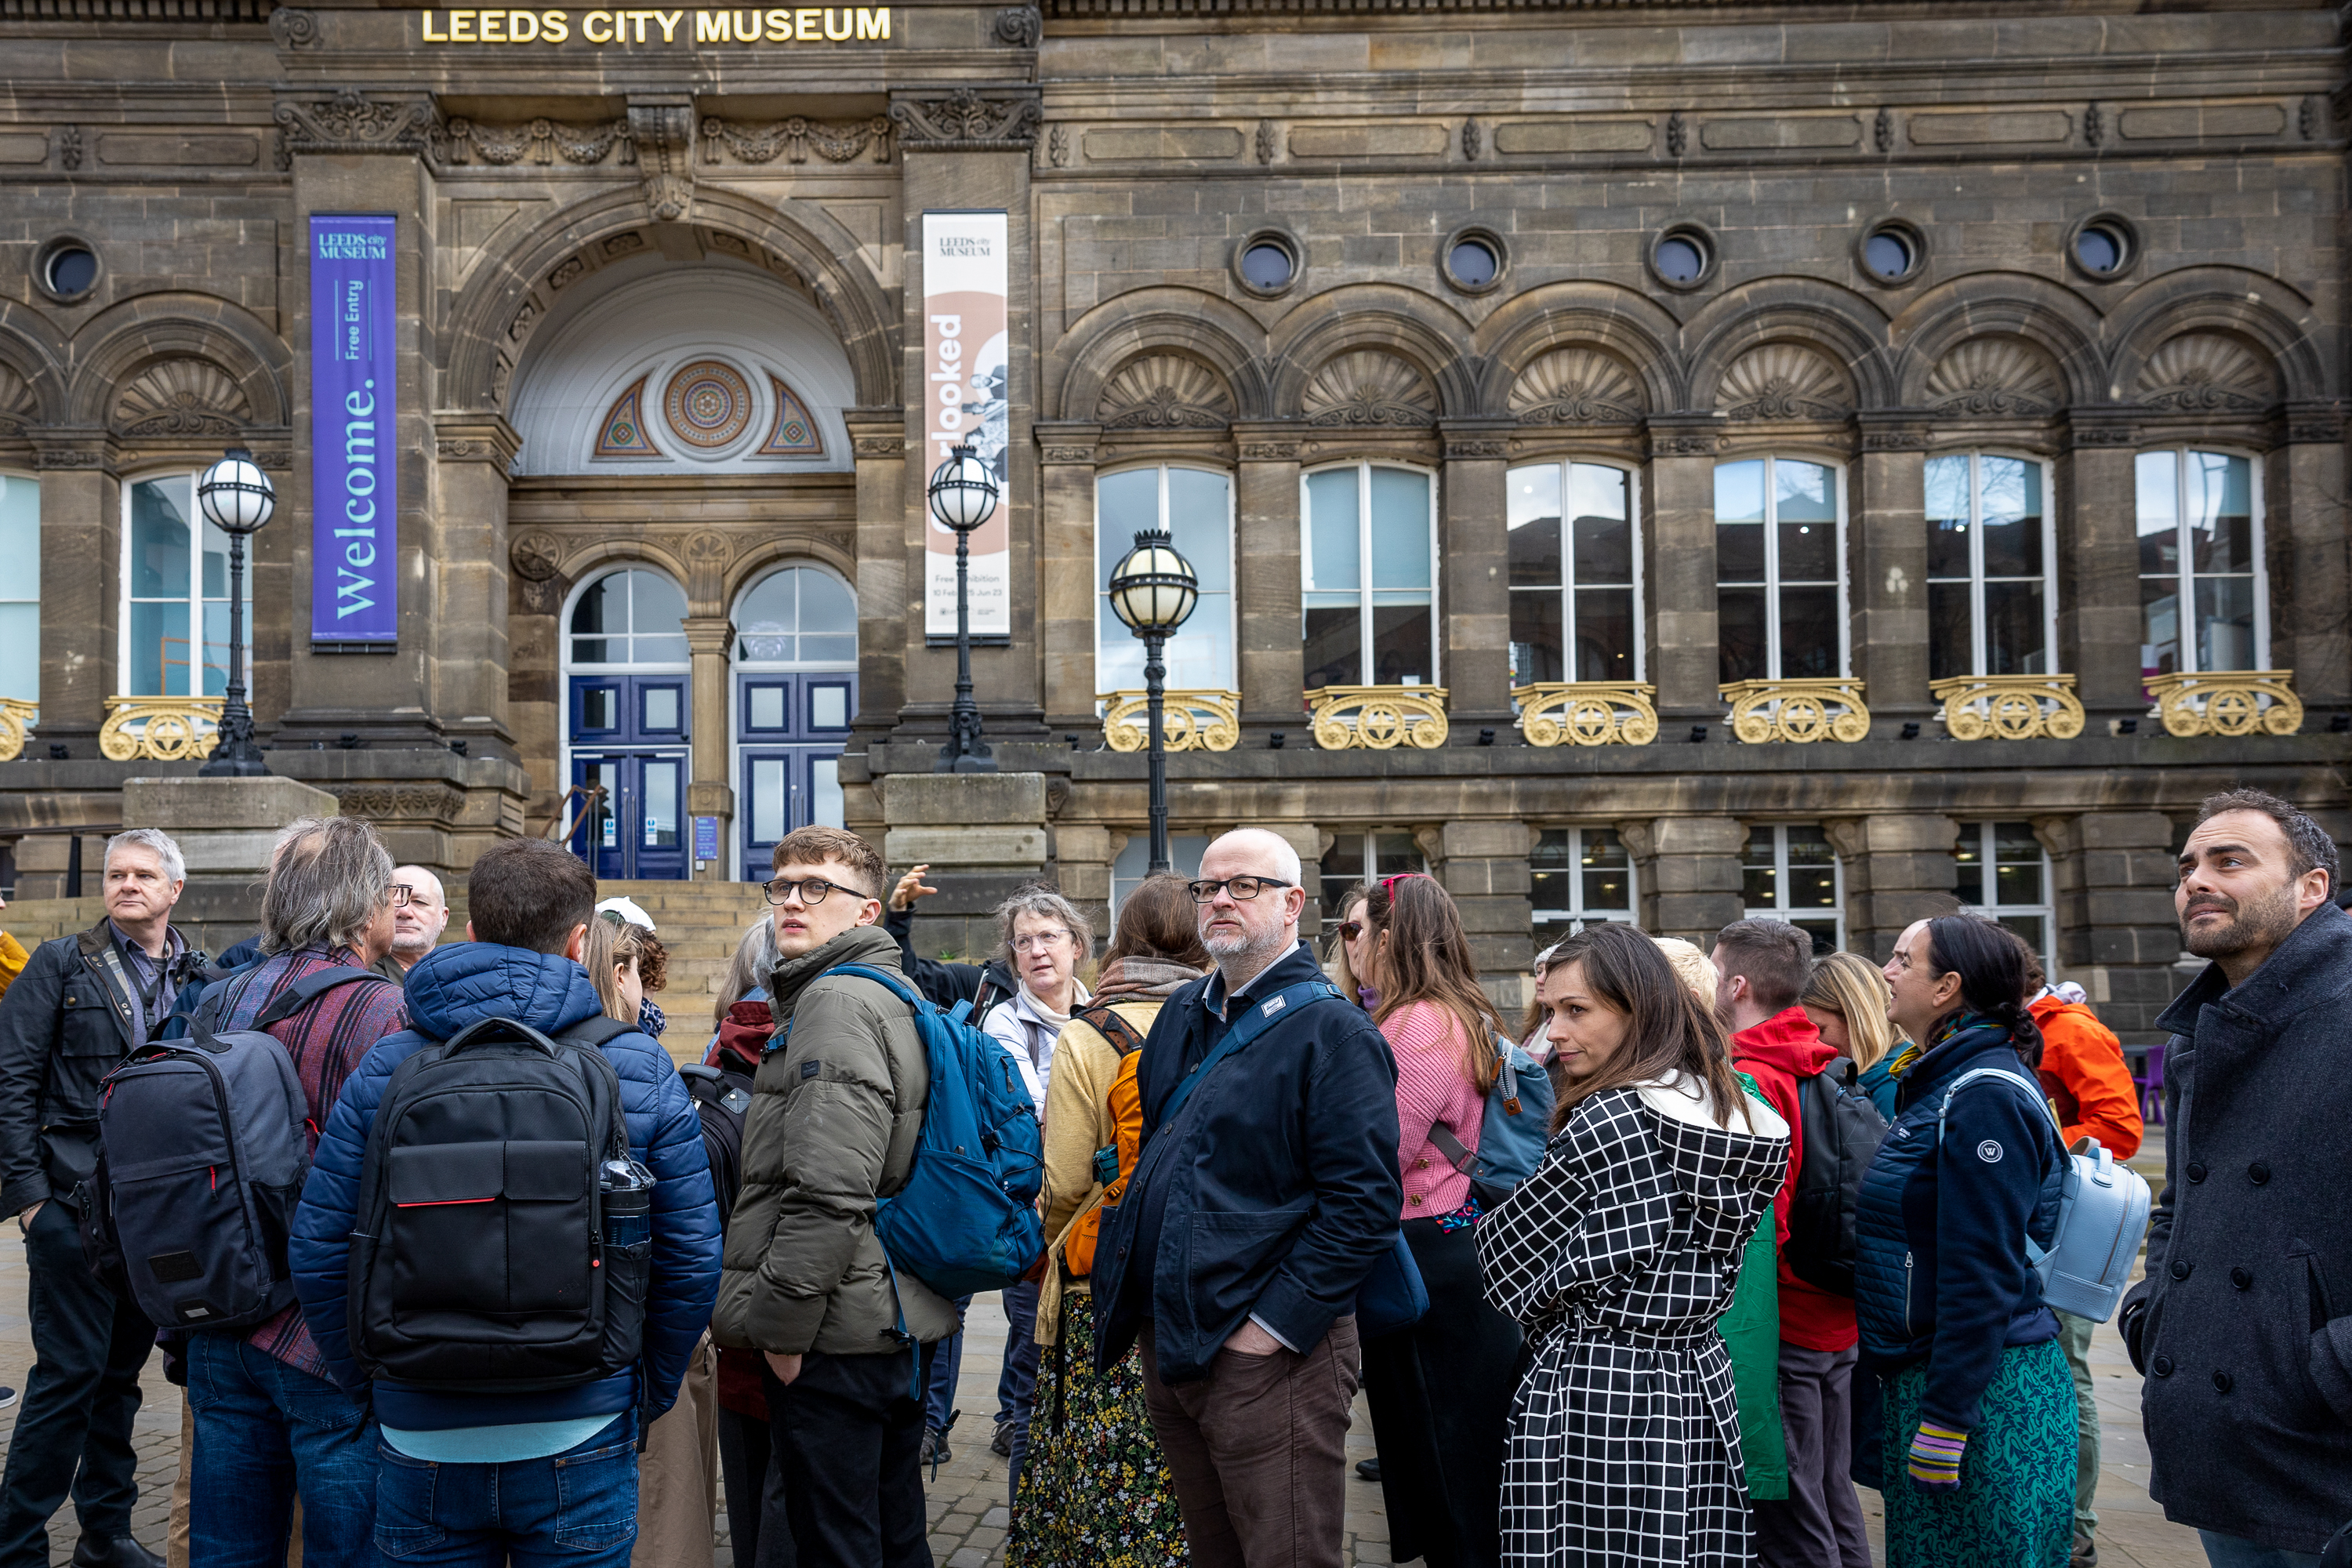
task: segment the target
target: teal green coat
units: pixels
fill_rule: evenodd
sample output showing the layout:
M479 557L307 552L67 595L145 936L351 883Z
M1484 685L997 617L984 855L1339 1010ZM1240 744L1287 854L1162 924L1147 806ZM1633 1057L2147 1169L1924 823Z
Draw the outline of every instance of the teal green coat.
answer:
M1732 1363L1740 1425L1747 1490L1751 1500L1784 1500L1789 1495L1789 1471L1778 1391L1779 1331L1776 1238L1773 1212L1768 1207L1748 1241L1730 1305L1717 1325ZM1749 1094L1764 1102L1754 1079L1743 1072L1736 1074Z

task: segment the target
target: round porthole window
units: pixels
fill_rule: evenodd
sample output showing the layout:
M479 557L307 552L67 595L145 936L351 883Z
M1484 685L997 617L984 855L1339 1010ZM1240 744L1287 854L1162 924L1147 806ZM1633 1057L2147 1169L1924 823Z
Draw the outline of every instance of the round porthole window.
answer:
M1474 226L1457 230L1444 240L1439 250L1440 271L1445 282L1456 291L1474 295L1488 292L1499 285L1507 264L1507 253L1501 237L1487 227Z
M1927 249L1923 236L1908 223L1891 219L1879 221L1864 230L1859 241L1857 255L1862 269L1870 281L1884 285L1899 285L1916 279Z
M2075 229L2070 244L2071 258L2077 269L2091 279L2104 280L2118 277L2129 269L2137 256L2136 235L2127 222L2114 215L2100 215L2085 220Z
M43 291L61 301L76 300L89 294L96 287L100 272L100 259L91 246L77 238L60 237L44 247L36 258L36 279Z
M1711 235L1697 224L1685 223L1670 226L1656 237L1648 254L1652 273L1667 287L1681 290L1696 289L1712 279L1717 265L1717 250Z
M1234 271L1244 289L1260 296L1275 296L1286 291L1297 281L1300 270L1298 247L1290 235L1269 229L1244 238L1234 255Z

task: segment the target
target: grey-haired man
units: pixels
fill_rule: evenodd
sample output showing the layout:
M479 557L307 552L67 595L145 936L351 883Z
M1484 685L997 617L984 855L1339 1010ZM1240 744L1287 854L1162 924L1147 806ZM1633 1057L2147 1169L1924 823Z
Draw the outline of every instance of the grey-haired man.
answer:
M72 1560L80 1568L161 1568L162 1560L131 1540L129 1522L137 1494L131 1428L141 1401L140 1373L154 1343L154 1327L131 1301L116 1297L84 1267L78 1236L77 1189L95 1166L100 1086L109 1070L161 1030L205 960L169 920L185 883L180 847L157 829L134 829L109 840L103 871L106 917L88 931L41 944L0 1003L0 1213L16 1214L26 1247L30 1328L36 1356L0 1488L0 1568L47 1568L48 1520L72 1495L82 1532Z

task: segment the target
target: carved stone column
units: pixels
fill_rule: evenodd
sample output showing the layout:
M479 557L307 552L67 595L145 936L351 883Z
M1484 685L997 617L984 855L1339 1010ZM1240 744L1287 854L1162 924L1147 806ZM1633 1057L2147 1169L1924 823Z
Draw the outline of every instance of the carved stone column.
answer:
M1236 482L1237 559L1247 564L1235 580L1244 747L1263 746L1270 731L1286 730L1291 744L1312 747L1304 721L1300 555L1299 439L1288 424L1234 425L1239 459Z
M905 490L908 469L906 410L890 407L844 410L855 455L856 483L856 572L859 663L859 708L854 729L864 742L890 731L906 700L909 604L909 518ZM912 541L919 550L919 533Z
M1714 473L1719 421L1712 415L1654 416L1649 421L1650 465L1644 496L1643 542L1647 679L1657 687L1656 703L1663 721L1720 723L1723 709L1719 697L1714 502Z
M2352 701L2352 586L2347 577L2346 469L2343 425L2333 405L2290 406L2285 422L2286 444L2273 449L2265 462L2264 500L2273 616L2269 667L2294 670L2294 687L2309 712L2330 712Z
M1511 732L1507 473L1511 420L1450 420L1443 424L1444 455L1439 590L1445 660L1438 684L1447 687L1451 740L1454 745L1477 744L1481 728L1494 730L1499 738Z
M1654 934L1679 936L1706 947L1721 927L1743 917L1741 854L1748 830L1738 818L1724 816L1675 816L1624 822L1620 829L1634 861L1642 926Z
M1850 468L1847 552L1853 673L1864 682L1865 698L1877 728L1891 734L1903 721L1922 721L1936 710L1929 697L1928 623L1926 582L1927 557L1924 515L1925 428L1864 422L1862 458Z
M1824 829L1843 865L1848 948L1883 963L1891 955L1895 939L1916 920L1954 912L1957 865L1953 854L1960 826L1951 818L1938 815L1882 815L1824 822Z
M2142 620L2137 552L2134 429L2109 410L2075 410L2070 417L2070 446L2057 463L2057 527L2060 592L2057 618L2061 668L2077 675L2077 689L2094 733L2104 733L2109 719L2137 717L2147 710L2141 669Z
M38 725L24 754L46 759L52 745L64 743L74 759L97 758L97 738L105 718L105 700L120 682L118 657L121 606L121 508L120 479L112 469L110 446L103 433L53 430L35 431L40 487L41 615ZM30 688L0 691L0 695L31 698ZM282 488L286 477L271 476Z
M697 880L729 880L729 852L735 805L731 782L730 646L732 639L732 625L725 615L689 615L683 623L690 657L691 773L687 800L688 816L719 817L719 856L709 861L694 860L690 875Z
M436 685L443 733L469 739L469 750L488 755L515 740L509 710L509 473L520 448L520 437L502 416L488 413L436 419L436 523L441 552L435 574L439 624L435 629L439 665Z
M1034 428L1040 461L1040 625L1042 629L1045 721L1055 732L1087 732L1096 727L1095 616L1097 600L1094 495L1097 426L1086 424L1041 424Z

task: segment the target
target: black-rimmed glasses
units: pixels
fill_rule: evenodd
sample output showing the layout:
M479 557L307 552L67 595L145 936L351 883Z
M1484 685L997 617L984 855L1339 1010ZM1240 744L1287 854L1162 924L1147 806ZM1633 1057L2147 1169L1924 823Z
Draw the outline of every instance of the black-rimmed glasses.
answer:
M1221 890L1228 891L1234 900L1245 901L1255 899L1265 888L1287 888L1297 885L1288 881L1269 877L1246 875L1220 879L1199 879L1187 883L1189 894L1196 905L1211 903Z
M853 897L862 900L872 897L853 887L815 878L794 879L778 878L765 884L763 889L768 904L781 906L796 893L804 906L813 907L821 903L832 892L837 889L849 892Z

